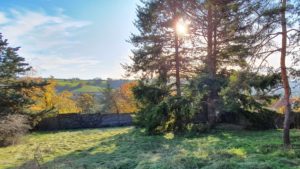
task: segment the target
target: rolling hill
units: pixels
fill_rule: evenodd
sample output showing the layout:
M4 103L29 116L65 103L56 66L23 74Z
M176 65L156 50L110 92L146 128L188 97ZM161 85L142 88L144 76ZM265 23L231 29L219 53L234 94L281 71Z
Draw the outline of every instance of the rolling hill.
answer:
M84 80L75 78L73 79L54 79L57 83L57 87L56 88L58 92L61 92L65 90L74 93L101 93L103 89L107 87L107 84L109 80L110 86L114 89L118 88L123 84L129 82L130 82L130 80L124 79L115 79L117 80L110 79L108 80L98 79ZM292 95L295 96L300 96L300 83L298 80L294 80L289 82L292 90ZM283 94L283 89L281 89L276 92L276 94Z
M113 79L107 80L98 79L84 80L79 79L75 78L77 79L55 79L56 83L57 81L57 86L56 88L58 92L67 91L69 91L73 93L101 93L102 90L107 87L107 83L110 83L110 86L114 89L118 88L123 84L131 81L129 80L123 79L111 80Z

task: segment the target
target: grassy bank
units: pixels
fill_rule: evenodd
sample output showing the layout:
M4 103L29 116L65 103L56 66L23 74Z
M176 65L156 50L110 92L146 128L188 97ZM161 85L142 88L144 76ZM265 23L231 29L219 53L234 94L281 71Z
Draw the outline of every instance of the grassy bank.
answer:
M4 148L0 148L0 168L3 169L20 167L34 169L39 167L43 168L68 169L74 168L87 169L99 168L104 169L119 169L148 168L156 169L160 168L165 169L171 168L180 169L196 169L194 168L221 169L239 168L248 169L293 168L299 168L300 164L300 147L296 147L293 151L287 152L281 150L281 131L265 131L261 132L247 131L220 131L195 137L188 137L176 136L169 134L162 136L145 136L142 131L132 128L116 128L114 129L102 129L37 133L33 133L25 137L21 144ZM292 131L292 139L296 144L300 145L300 131Z

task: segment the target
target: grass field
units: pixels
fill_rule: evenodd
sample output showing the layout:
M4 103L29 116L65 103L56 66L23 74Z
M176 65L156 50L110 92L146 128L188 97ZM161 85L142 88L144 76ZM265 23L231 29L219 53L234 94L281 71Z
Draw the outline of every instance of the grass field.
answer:
M89 81L85 80L66 80L56 79L57 85L57 87L60 91L62 87L64 89L62 90L67 90L76 93L81 92L85 93L86 92L101 92L106 86L106 81L102 81L97 83L96 81L90 80Z
M104 88L99 87L95 86L92 86L86 85L82 87L71 91L76 93L77 92L84 92L82 93L88 92L97 93L98 92L102 92Z
M249 131L216 131L212 133L191 137L175 136L172 134L168 134L160 136L147 136L140 130L129 127L123 128L103 129L51 132L45 132L33 133L25 137L21 144L4 148L0 148L0 169L15 168L38 168L39 164L41 168L60 169L92 169L96 168L103 169L131 169L135 168L146 169L193 169L197 168L214 169L229 169L233 168L252 169L270 169L275 168L282 169L295 168L300 168L300 146L289 152L284 152L281 148L281 131L263 131L259 132ZM293 130L292 135L292 139L296 145L300 145L300 131Z
M55 80L57 84L56 89L60 92L65 91L69 91L75 93L98 93L103 91L107 86L107 80L96 80L98 79L90 80L70 79L55 79ZM110 86L114 89L118 88L123 84L131 81L129 80L120 79L110 80Z

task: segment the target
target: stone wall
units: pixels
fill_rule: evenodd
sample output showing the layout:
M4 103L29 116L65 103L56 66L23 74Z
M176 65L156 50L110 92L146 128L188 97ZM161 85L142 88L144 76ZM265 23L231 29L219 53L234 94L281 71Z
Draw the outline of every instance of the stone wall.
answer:
M35 128L35 130L43 131L60 130L74 129L95 128L108 127L127 126L132 125L132 114L127 113L123 113L121 114L68 114L61 114L54 117L51 117L43 119Z

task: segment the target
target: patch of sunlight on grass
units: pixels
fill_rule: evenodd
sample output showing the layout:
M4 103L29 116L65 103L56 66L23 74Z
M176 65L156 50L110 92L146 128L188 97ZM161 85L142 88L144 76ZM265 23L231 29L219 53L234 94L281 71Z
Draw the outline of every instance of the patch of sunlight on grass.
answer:
M164 135L164 138L168 139L166 140L170 140L174 139L174 134L172 133L168 133Z
M198 158L205 159L207 159L209 155L210 154L206 151L197 151L192 154L192 155Z
M210 143L219 142L220 140L221 139L214 136L207 136L207 140L206 141Z
M0 169L21 165L23 162L35 159L34 158L35 154L39 154L43 158L43 162L47 162L53 160L59 156L63 156L76 151L80 152L91 147L96 147L102 141L106 140L110 138L118 135L127 133L133 129L131 128L117 128L113 129L104 129L82 130L54 132L48 132L34 133L25 137L23 143L18 145L0 148ZM102 152L113 152L116 146L111 145L110 147L102 147Z
M233 149L229 149L227 152L231 154L235 155L239 157L245 158L247 154L248 153L244 152L246 151L240 148L231 148Z
M232 138L232 134L228 133L223 133L222 135L227 138L231 139Z
M300 164L300 151L296 149L288 152L284 152L281 147L282 143L281 137L281 133L275 130L255 132L256 131L238 131L234 132L218 131L208 134L204 134L200 136L191 137L175 136L171 132L165 135L147 136L142 130L129 127L124 128L102 129L83 130L52 132L36 132L26 136L21 144L4 148L0 148L0 169L9 169L21 166L22 169L30 169L28 168L23 168L23 164L32 161L37 149L42 158L41 164L43 168L56 169L89 168L114 169L116 168L129 169L147 168L152 169L192 169L199 168L216 169L225 168L236 169L243 168L247 169L254 168L296 169ZM300 145L300 131L293 130L291 134L294 144Z

